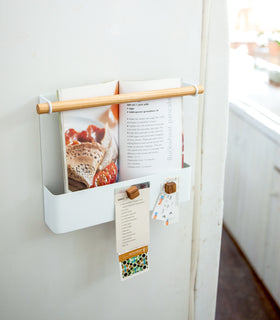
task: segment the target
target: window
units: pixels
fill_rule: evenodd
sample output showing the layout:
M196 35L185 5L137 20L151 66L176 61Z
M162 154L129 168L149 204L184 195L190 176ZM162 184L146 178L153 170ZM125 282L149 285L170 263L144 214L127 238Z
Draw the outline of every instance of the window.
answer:
M230 98L248 99L266 108L280 117L280 0L229 0L228 9L229 7L230 51Z

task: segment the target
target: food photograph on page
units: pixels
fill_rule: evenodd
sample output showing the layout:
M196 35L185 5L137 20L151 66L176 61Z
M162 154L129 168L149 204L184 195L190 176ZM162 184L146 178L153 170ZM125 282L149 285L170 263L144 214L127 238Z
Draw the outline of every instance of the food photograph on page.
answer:
M68 188L72 191L83 190L81 189L91 188L113 183L117 182L118 172L118 146L113 132L108 123L104 124L102 122L92 121L88 122L92 124L87 125L87 119L79 118L81 119L75 119L77 122L76 128L79 128L79 122L85 124L85 130L78 131L71 127L65 131L66 158L68 178Z
M61 116L62 130L63 135L65 176L65 191L77 191L107 185L118 181L118 173L119 169L118 156L118 123L119 105L112 105L110 106L98 107L81 110L77 110L65 112Z

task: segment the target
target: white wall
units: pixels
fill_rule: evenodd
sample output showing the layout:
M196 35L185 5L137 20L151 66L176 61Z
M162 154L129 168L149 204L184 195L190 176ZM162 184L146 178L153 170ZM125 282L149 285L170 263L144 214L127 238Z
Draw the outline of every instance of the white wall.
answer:
M199 74L202 1L182 0L167 1L163 0L134 2L127 0L116 1L110 0L100 1L80 0L16 1L1 0L0 5L0 29L1 63L0 132L4 147L1 153L0 211L0 318L4 320L95 319L130 319L132 312L135 319L143 319L140 310L144 310L146 319L183 319L187 318L192 221L192 201L181 211L181 224L166 229L153 223L151 229L151 272L121 284L119 277L115 241L114 222L63 235L55 235L44 225L43 216L38 115L34 112L38 94L53 91L60 87L67 87L116 79L151 79L178 76L198 83ZM188 98L185 108L186 158L190 164L194 165L196 136L197 99Z

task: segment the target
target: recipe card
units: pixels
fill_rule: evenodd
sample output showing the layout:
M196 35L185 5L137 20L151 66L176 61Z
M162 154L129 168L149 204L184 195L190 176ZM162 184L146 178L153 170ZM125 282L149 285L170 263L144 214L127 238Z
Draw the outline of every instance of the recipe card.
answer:
M148 256L149 232L149 218L150 196L150 186L149 182L136 185L139 190L139 195L134 199L128 198L126 191L127 188L117 189L115 192L115 212L116 234L117 253L119 254L119 259L121 270L121 279L123 280L144 271L148 271Z

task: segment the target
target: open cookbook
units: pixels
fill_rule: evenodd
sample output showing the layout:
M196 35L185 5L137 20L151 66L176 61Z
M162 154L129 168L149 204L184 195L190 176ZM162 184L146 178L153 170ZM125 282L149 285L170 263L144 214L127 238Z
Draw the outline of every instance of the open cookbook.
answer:
M144 176L168 169L178 169L182 167L182 97L160 99L115 105L96 107L77 110L65 111L60 113L64 166L64 184L65 192L81 190L105 185L121 181ZM126 93L181 87L181 79L164 79L162 80L136 81L115 81L99 84L58 90L58 101L80 99Z

